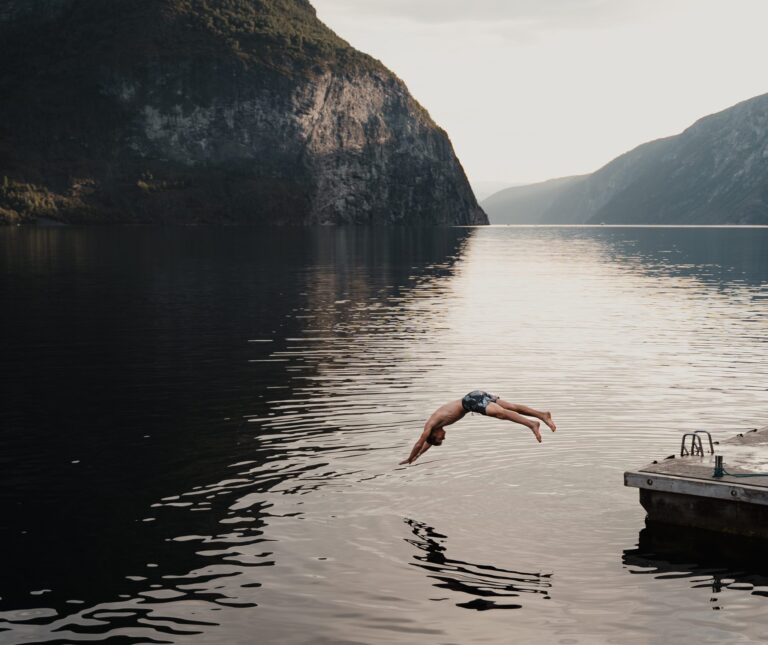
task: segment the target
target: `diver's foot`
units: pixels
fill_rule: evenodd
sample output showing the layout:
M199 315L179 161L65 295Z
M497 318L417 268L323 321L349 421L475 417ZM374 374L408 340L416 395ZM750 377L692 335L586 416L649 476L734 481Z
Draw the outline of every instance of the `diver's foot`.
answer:
M531 430L534 434L538 442L541 443L542 439L541 434L539 429L540 425L538 422L534 421L532 425Z
M556 431L556 426L552 418L552 416L550 412L545 412L543 415L544 419L543 419L547 426L554 432Z

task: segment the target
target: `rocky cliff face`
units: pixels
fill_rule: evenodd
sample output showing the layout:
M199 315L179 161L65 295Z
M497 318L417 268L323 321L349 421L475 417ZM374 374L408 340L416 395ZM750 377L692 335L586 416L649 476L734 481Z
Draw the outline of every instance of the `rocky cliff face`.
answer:
M762 95L700 120L679 135L647 143L619 157L594 173L569 183L553 183L537 193L537 202L533 205L521 202L516 187L485 200L495 222L501 217L531 217L538 223L745 224L768 224L768 95Z
M488 220L477 204L449 140L409 94L404 84L375 60L355 50L320 23L306 0L51 0L34 3L0 0L0 56L9 63L0 74L0 90L7 99L0 104L0 218L13 221L43 216L70 221L135 221L306 224L372 223L377 224L484 224Z

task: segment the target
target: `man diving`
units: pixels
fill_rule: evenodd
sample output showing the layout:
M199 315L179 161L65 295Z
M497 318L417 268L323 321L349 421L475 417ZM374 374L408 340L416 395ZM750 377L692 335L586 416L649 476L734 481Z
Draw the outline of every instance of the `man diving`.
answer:
M514 422L528 427L533 433L537 441L541 443L540 422L526 417L532 417L544 422L553 432L557 429L550 412L542 412L524 405L514 404L504 401L497 396L481 390L476 390L468 394L459 400L452 401L443 405L433 412L425 424L423 432L415 444L408 458L401 462L400 465L412 463L432 446L440 446L444 441L446 434L445 427L459 421L469 412L476 412L480 414Z

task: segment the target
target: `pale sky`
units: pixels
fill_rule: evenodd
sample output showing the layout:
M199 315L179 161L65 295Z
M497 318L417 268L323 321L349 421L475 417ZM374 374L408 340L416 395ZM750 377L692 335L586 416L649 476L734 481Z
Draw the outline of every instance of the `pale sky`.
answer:
M677 133L701 117L767 91L768 35L768 0L311 0L322 20L355 47L379 59L406 82L413 95L448 133L471 182L527 183L560 176L590 172L642 142Z

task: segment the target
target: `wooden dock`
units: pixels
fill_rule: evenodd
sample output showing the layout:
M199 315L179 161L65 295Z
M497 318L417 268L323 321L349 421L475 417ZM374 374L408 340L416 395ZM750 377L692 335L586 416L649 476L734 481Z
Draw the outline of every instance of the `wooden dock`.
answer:
M750 538L768 539L768 426L762 428L743 433L714 445L715 454L709 454L709 446L705 436L703 442L704 455L679 455L654 462L636 471L624 472L625 486L640 488L640 503L648 513L647 522L711 531ZM720 477L715 476L715 456L722 456L726 473ZM741 477L737 475L754 475L749 477Z

